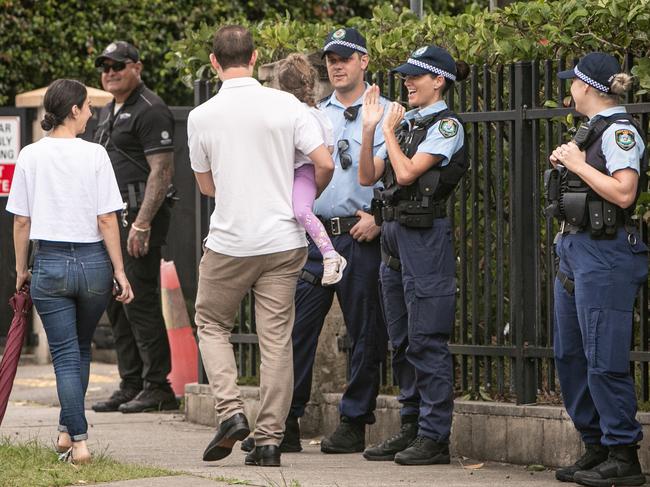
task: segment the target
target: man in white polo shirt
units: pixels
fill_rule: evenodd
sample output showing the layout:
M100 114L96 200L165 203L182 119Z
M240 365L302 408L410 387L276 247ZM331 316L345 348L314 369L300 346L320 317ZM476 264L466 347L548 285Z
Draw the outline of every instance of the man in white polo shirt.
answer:
M257 56L250 32L240 26L231 25L220 28L214 38L211 62L223 84L217 95L191 112L188 119L188 140L191 162L201 193L215 197L215 210L211 217L206 249L200 264L196 310L199 344L206 372L214 393L220 425L215 436L202 455L205 461L219 460L230 454L234 443L247 437L250 432L236 380L237 372L233 351L229 339L239 304L250 288L254 292L256 320L261 353L260 382L260 409L254 434L257 446L246 458L246 465L280 466L279 448L292 396L293 376L291 332L294 318L294 296L298 275L306 259L305 231L295 220L292 207L294 156L296 149L308 155L314 163L319 191L325 188L333 172L333 162L315 123L304 107L293 95L261 86L252 76Z

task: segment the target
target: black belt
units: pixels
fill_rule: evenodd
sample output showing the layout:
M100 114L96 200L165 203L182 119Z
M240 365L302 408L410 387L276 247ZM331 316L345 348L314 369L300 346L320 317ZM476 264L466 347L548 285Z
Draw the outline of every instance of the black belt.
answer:
M565 273L558 269L556 276L559 281L566 291L573 296L575 288L574 281L569 278Z
M328 219L318 216L319 219L323 224L328 235L331 236L338 236L350 232L351 228L361 219L357 216L343 217L336 217Z
M400 259L393 256L386 252L382 246L381 251L381 259L384 264L393 270L398 272L401 271L401 263Z

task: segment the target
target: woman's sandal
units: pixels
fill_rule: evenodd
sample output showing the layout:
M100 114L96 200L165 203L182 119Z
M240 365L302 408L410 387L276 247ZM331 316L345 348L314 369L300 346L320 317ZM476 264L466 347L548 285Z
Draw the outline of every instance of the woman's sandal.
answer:
M62 462L68 462L74 465L79 465L91 463L93 457L89 454L85 456L78 458L73 457L73 452L72 454L73 448L71 447L64 452L60 453L58 460Z

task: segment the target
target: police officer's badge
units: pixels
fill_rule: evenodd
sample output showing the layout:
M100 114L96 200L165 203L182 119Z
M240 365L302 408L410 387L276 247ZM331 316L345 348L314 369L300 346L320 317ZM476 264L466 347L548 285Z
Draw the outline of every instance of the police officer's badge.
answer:
M426 46L418 49L413 52L412 57L416 58L421 56L426 52L427 48Z
M341 28L342 29L339 29L332 34L332 38L336 40L339 40L344 38L346 33L345 29Z
M439 126L439 130L443 137L448 138L455 136L458 132L458 122L453 119L447 118L440 121Z
M618 146L625 151L632 149L636 144L634 133L628 129L620 129L615 131L615 139Z

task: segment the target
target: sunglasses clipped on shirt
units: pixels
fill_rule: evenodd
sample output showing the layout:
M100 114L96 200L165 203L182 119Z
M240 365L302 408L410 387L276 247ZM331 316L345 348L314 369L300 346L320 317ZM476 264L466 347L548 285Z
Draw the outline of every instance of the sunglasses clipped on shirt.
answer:
M348 139L340 139L337 144L339 156L340 163L342 169L347 170L352 164L352 156L348 152L350 145ZM354 121L358 116L359 110L361 107L361 105L353 105L348 107L344 110L343 115L346 121Z
M348 152L350 148L350 142L346 139L340 139L337 144L338 151L341 168L346 171L352 164L352 156Z
M115 72L119 72L124 70L126 68L127 64L131 64L133 62L118 62L120 61L109 64L104 63L97 67L97 70L101 73L105 73L105 74L109 73L111 69Z

